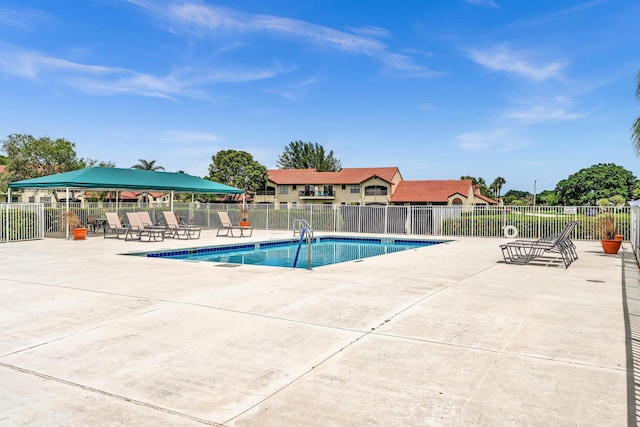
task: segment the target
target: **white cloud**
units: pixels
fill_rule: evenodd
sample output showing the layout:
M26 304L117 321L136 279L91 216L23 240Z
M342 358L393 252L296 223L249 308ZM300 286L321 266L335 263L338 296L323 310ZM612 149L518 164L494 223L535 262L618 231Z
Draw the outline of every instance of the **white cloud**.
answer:
M200 131L174 130L172 131L166 131L156 135L154 135L154 139L157 139L170 142L185 143L218 142L221 138L217 135L212 133Z
M519 149L527 145L523 140L508 129L499 128L493 130L487 131L469 132L460 134L455 137L455 141L456 145L464 150L471 151L481 151L504 152Z
M205 97L202 88L208 85L218 83L253 81L267 79L287 71L276 65L270 69L202 69L178 68L163 77L121 68L96 65L88 65L48 56L35 51L28 50L0 42L0 72L36 80L48 70L48 79L58 79L66 84L86 93L102 95L123 94L127 93L153 97L172 98L178 96Z
M583 118L589 114L587 113L577 113L568 111L566 108L551 108L543 106L533 106L527 110L516 111L512 111L505 114L505 117L525 121L530 123L535 122L540 122L554 120L574 120Z
M351 32L358 34L362 36L371 37L384 38L388 38L392 37L392 33L384 28L373 26L363 26L365 27L351 28Z
M44 12L38 10L30 9L12 10L14 9L0 9L0 26L7 28L11 28L23 31L30 31L36 29L45 22L50 20L51 16Z
M582 119L590 114L590 112L575 112L571 110L572 104L571 99L565 96L557 96L553 99L546 102L541 102L519 109L515 109L505 112L503 116L506 118L513 119L528 123L534 123L550 121L568 121Z
M499 9L499 6L492 0L465 0L465 2L470 4L489 7L496 9Z
M419 77L431 77L440 75L417 63L410 57L389 51L386 45L372 37L390 37L391 35L387 30L376 27L362 27L350 33L299 20L269 15L247 14L232 9L192 2L171 3L166 7L160 7L151 1L129 0L129 2L145 8L171 22L174 30L177 28L197 34L201 37L223 34L255 34L266 33L279 36L297 42L306 42L327 49L332 49L357 55L365 55L381 62L388 68L403 72L404 76Z
M543 81L551 79L560 79L564 67L563 63L559 61L551 61L540 64L535 64L531 53L523 50L513 50L509 48L507 44L503 44L484 50L477 49L468 51L469 58L492 71L501 71L519 75L535 81Z

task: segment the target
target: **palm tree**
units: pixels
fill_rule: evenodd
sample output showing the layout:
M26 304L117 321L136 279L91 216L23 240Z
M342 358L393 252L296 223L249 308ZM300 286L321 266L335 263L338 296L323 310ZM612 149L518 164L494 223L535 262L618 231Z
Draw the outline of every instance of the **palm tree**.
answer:
M491 186L495 191L496 198L500 198L500 195L502 187L506 182L505 178L498 176L500 177L495 178Z
M155 166L156 160L147 161L147 160L142 159L138 159L138 163L130 167L133 169L157 171L160 170L164 171L166 169L162 166Z
M635 121L631 129L632 133L632 139L635 151L636 151L636 155L640 156L640 115ZM636 76L636 81L637 85L636 90L636 96L640 101L640 69Z

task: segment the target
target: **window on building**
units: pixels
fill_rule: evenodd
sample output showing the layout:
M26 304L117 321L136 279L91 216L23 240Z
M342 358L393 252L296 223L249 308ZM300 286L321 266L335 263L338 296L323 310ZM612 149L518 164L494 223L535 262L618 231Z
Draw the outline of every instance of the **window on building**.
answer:
M358 194L361 192L361 188L359 184L352 184L350 187L350 193L357 194Z
M387 195L387 187L383 186L374 185L372 186L367 186L365 189L365 196L370 196Z
M280 185L279 187L278 185L279 194L288 194L289 192L289 186L287 185Z
M29 196L29 203L34 203L35 201L35 196Z
M341 187L342 190L346 190L346 184L342 184Z
M297 189L297 185L293 184L295 185L292 185L292 190L296 190Z

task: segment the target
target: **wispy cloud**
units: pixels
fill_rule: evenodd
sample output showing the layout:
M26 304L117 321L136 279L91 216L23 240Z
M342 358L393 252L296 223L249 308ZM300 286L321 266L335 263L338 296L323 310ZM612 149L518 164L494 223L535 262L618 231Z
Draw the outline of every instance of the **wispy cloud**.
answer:
M455 144L463 150L472 151L481 151L504 152L519 149L527 145L521 138L508 129L500 128L487 131L468 132L460 134L455 137Z
M541 64L536 64L533 53L523 50L513 50L506 44L501 44L485 50L478 49L470 50L468 52L470 59L492 71L499 71L511 73L536 81L543 81L551 79L560 79L565 65L560 61L548 61Z
M36 29L45 22L51 20L51 16L44 12L33 9L22 9L18 10L10 9L0 9L0 26L22 31L30 31Z
M291 101L297 100L307 92L321 80L320 78L312 77L290 85L285 89L279 89L269 88L262 90L266 93L284 98Z
M126 94L133 94L152 97L170 98L186 96L193 97L205 97L204 88L209 85L219 83L242 82L267 79L286 71L279 66L268 69L227 69L223 70L208 68L201 69L179 68L164 76L154 75L116 67L82 64L45 55L39 52L24 49L0 42L0 72L37 80L47 71L47 80L58 81L86 93L101 95Z
M541 122L553 120L574 120L586 117L589 113L580 113L572 112L564 108L551 108L544 106L532 106L529 110L513 111L505 114L505 118L510 118L525 121L529 123L537 122Z
M560 96L549 102L532 105L526 108L507 111L504 115L505 118L518 120L527 123L535 123L551 121L569 121L581 119L588 116L592 112L576 112L571 110L571 100L562 96Z
M496 2L492 0L465 0L465 2L474 5L476 5L488 7L496 9L500 9Z
M174 130L172 131L167 131L154 135L154 139L171 142L184 143L201 143L203 142L208 143L217 142L221 140L219 136L213 133L200 131L178 130Z
M386 38L392 38L392 33L386 29L380 27L370 26L365 26L363 27L353 28L349 29L354 33L363 36L367 37Z
M573 5L567 8L558 10L552 13L524 21L519 21L510 25L511 27L522 26L528 26L544 24L555 20L560 17L571 15L593 8L609 0L593 0Z
M354 30L350 33L304 21L276 16L259 14L247 14L232 9L193 2L170 2L166 7L154 2L143 0L127 0L131 3L140 6L170 22L174 31L187 31L204 38L222 34L236 35L241 34L269 34L281 37L294 42L305 42L324 49L340 51L356 55L364 55L381 62L388 68L403 72L403 76L418 77L432 77L440 74L416 62L410 57L390 51L387 46L376 38L392 36L388 31L377 27L364 27Z

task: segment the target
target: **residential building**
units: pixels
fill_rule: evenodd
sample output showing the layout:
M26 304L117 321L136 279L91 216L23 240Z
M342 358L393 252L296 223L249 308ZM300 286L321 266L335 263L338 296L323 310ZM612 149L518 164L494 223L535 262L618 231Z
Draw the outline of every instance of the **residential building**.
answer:
M391 204L396 205L439 205L460 206L483 205L497 205L496 201L484 196L480 194L479 187L473 184L471 180L409 180L400 182L390 200Z
M384 167L382 168L344 168L338 172L318 172L313 169L284 169L268 170L268 179L264 189L258 191L254 198L254 203L266 203L295 205L300 204L327 204L342 205L347 204L368 205L375 204L388 205L397 184L403 180L398 167Z
M403 180L398 167L385 167L383 168L344 168L338 172L318 172L313 169L284 169L268 170L268 179L265 188L258 191L253 200L256 203L291 204L346 204L369 205L375 204L388 205L460 205L464 206L479 205L495 205L496 201L481 195L477 186L474 186L471 180Z

